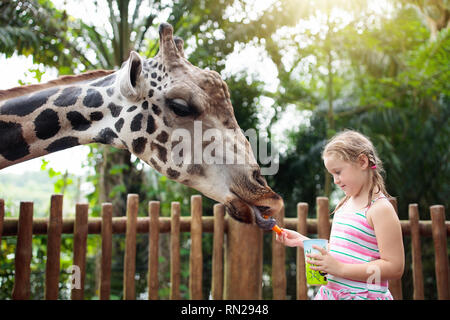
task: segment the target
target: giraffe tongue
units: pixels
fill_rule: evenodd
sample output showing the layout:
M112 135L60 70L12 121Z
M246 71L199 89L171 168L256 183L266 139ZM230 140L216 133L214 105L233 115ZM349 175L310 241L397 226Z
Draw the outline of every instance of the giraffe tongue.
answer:
M267 219L264 218L259 210L259 209L252 205L251 206L251 207L254 213L256 223L258 226L259 227L264 230L270 230L275 226L276 222L276 221L274 218L270 217Z

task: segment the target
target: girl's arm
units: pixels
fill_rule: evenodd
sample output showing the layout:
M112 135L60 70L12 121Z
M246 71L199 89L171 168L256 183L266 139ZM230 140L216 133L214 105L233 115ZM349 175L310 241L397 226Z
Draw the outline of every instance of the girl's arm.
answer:
M309 238L295 231L283 228L280 237L277 233L276 236L276 240L284 244L284 245L293 247L298 246L302 248L303 248L303 240L309 239Z
M357 264L349 264L339 262L326 252L321 249L322 255L317 255L320 261L319 267L313 269L324 271L333 275L353 280L362 281L367 281L371 276L371 279L377 279L381 281L392 279L398 279L402 276L404 268L404 252L400 222L395 211L389 202L381 201L374 204L368 212L368 222L372 222L377 240L380 255L380 259L375 260L367 263ZM311 263L317 264L316 260ZM310 256L316 258L316 255Z
M390 203L386 201L379 201L374 204L367 214L368 222L372 222L378 245L380 255L380 259L367 263L360 267L355 264L348 264L342 269L343 277L358 280L366 281L370 274L379 271L380 280L398 279L402 276L404 269L404 251L401 227L398 217L394 209Z

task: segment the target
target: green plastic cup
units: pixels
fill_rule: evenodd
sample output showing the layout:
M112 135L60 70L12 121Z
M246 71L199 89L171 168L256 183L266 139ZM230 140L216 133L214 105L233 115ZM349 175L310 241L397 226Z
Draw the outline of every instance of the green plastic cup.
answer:
M327 250L328 243L328 239L310 239L303 241L305 257L305 265L307 284L314 286L326 285L327 281L326 274L319 271L313 270L310 269L310 264L306 262L308 258L305 255L314 253L320 253L318 250L312 247L314 245L318 246Z

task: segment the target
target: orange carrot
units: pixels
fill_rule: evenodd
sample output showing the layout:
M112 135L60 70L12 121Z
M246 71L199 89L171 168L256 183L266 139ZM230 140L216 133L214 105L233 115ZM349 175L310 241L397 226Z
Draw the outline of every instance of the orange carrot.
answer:
M281 235L282 231L282 227L281 229L278 225L273 225L275 226L271 229L279 235ZM263 215L263 216L266 220L268 217L267 215Z

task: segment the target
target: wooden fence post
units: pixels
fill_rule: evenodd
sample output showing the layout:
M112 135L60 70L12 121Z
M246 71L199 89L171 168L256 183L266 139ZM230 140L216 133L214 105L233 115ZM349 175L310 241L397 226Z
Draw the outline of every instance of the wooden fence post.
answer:
M148 269L148 300L158 300L158 260L159 238L159 221L160 201L150 201L148 211L149 209L149 246Z
M13 300L24 300L30 298L30 276L31 272L30 265L32 257L32 234L33 212L33 202L20 202L20 209L17 236L17 242L15 256L15 280L12 295Z
M128 194L127 203L127 213L126 232L124 265L123 284L123 296L124 300L135 300L135 275L136 253L136 238L137 220L139 204L139 196L136 194Z
M202 197L199 195L193 195L191 198L191 242L189 270L190 275L189 280L189 291L191 300L202 300L202 270L203 266L202 243Z
M0 255L1 253L1 243L3 230L4 218L5 213L4 204L4 200L2 199L0 199Z
M102 237L101 244L102 247L101 252L101 258L100 291L100 300L109 300L110 298L111 278L112 248L112 220L113 210L112 203L102 203L102 210L101 239Z
M435 205L430 207L430 212L432 223L432 233L435 251L435 259L436 281L438 296L438 300L450 300L449 272L449 266L447 250L447 235L445 223L445 210L443 205Z
M390 291L392 295L395 300L399 300L403 299L402 292L402 284L401 279L397 279L395 280L389 280L388 285ZM398 212L397 201L395 197L392 197L388 199L393 206L398 216Z
M331 228L330 219L329 205L329 201L327 197L318 197L316 198L317 210L318 232L318 238L322 239L326 239L329 240Z
M225 284L224 299L231 300L256 300L262 298L262 286L263 244L262 240L263 232L260 228L255 225L245 224L227 216L226 220L228 227L225 249Z
M409 220L411 231L411 244L412 262L413 284L413 300L424 300L424 290L423 275L422 262L421 247L420 236L419 221L418 204L410 204L408 209L409 213Z
M62 219L63 201L63 195L59 194L57 195L52 195L51 200L50 215L48 224L47 241L47 256L46 267L45 290L45 300L58 300L59 286L60 260L60 254L61 236L63 223Z
M171 221L170 254L170 280L171 284L170 293L170 300L180 300L180 274L181 270L180 263L180 202L171 202Z
M72 282L71 300L84 300L84 284L85 280L86 258L86 250L88 231L88 204L76 204L76 215L74 224L73 241L73 267L72 272L74 272L75 282L75 286Z
M286 278L285 255L285 246L275 240L276 233L272 231L272 282L273 300L284 300L286 297ZM274 217L280 227L284 227L284 218L285 210L284 206Z
M213 300L223 300L223 255L224 231L224 225L225 209L224 205L220 204L215 204L213 208L214 214L213 248L212 267L212 296Z
M308 300L307 292L307 288L305 268L304 250L300 247L297 247L297 300ZM297 223L297 231L304 236L308 236L307 230L307 226L308 204L306 203L297 203L297 214L298 218Z

